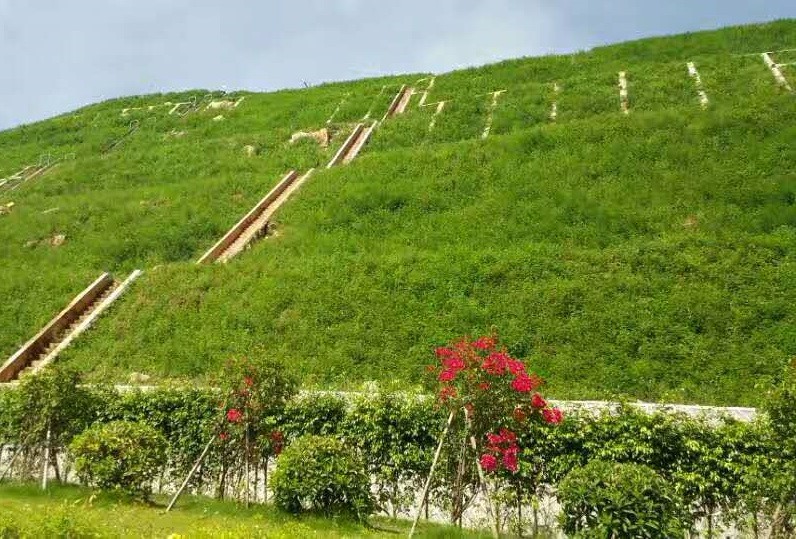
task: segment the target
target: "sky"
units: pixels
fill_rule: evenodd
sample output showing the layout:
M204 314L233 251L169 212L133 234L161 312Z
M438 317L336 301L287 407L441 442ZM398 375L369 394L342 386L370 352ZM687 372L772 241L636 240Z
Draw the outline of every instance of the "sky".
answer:
M200 88L261 91L404 72L439 72L516 57L569 52L632 39L796 16L796 0L223 0L0 0L0 129L47 118L87 104L119 96Z

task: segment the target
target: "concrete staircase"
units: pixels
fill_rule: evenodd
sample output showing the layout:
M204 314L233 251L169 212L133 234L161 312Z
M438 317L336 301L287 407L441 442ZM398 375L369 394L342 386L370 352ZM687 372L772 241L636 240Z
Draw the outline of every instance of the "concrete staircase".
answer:
M37 372L50 363L81 334L87 330L94 322L132 283L143 272L136 270L122 282L115 280L109 273L104 273L84 290L62 311L47 324L39 333L26 343L0 367L0 383L15 382L22 376Z

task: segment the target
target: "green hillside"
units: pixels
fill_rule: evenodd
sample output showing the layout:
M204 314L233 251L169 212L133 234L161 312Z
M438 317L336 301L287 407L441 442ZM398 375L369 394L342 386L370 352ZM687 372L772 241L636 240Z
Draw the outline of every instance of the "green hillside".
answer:
M699 403L756 404L760 390L796 353L796 104L794 94L778 83L758 53L796 48L796 20L625 43L574 55L520 59L436 76L423 107L417 106L430 75L418 74L262 94L248 93L237 108L168 115L168 102L211 99L205 91L115 99L43 122L0 133L0 178L36 161L43 152L64 160L57 167L11 191L0 187L0 204L14 201L13 210L0 217L0 329L0 353L10 354L104 269L120 275L140 267L146 273L98 324L59 357L101 380L127 380L131 372L148 373L156 379L199 379L217 372L230 355L266 354L280 358L311 386L350 387L371 379L413 384L422 379L432 348L459 334L498 330L513 352L528 359L549 380L548 393L559 398L629 397ZM318 171L277 215L276 233L225 265L197 266L194 262L289 169L322 168L357 121L369 112L378 119L404 82L419 89L405 114L383 122L358 159L346 166ZM308 140L289 144L291 133L328 126L333 134L328 149ZM704 109L685 62L695 63L709 102ZM627 72L629 115L620 111L618 72ZM782 73L796 88L796 65L783 65ZM777 63L793 64L796 52L774 53ZM65 234L64 245L52 246L49 238ZM504 89L491 113L492 92ZM492 113L490 137L481 137Z

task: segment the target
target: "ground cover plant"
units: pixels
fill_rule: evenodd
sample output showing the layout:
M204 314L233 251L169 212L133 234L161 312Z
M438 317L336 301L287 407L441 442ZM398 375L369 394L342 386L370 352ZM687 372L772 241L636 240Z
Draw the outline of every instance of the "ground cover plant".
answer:
M5 175L36 159L42 145L75 157L13 192L0 192L0 203L13 200L15 207L0 219L0 260L3 264L0 349L9 354L103 269L122 273L139 266L148 271L113 310L59 359L101 379L127 380L134 371L155 379L206 380L231 355L245 356L261 348L285 361L306 386L349 388L368 380L402 380L407 386L422 380L426 354L453 334L484 333L496 325L510 350L550 381L546 391L558 398L628 397L721 404L757 404L755 384L770 381L794 353L794 199L794 96L778 86L759 57L738 55L788 47L796 41L796 22L780 22L622 44L573 55L516 60L437 76L426 101L450 100L429 129L435 107L418 107L418 92L405 115L384 122L359 158L349 166L319 172L277 216L275 235L226 266L195 267L193 262L288 169L323 165L354 123L369 113L377 119L402 83L426 89L422 74L266 94L246 94L241 105L214 122L215 111L200 110L181 116L137 110L122 118L121 108L190 99L191 94L136 97L99 104L47 122L0 133L0 169ZM287 143L293 131L321 129L331 117L332 143L326 150L309 141ZM685 62L695 61L710 103L703 111ZM628 72L630 115L620 113L617 72ZM102 151L127 132L134 119L140 127L111 151ZM66 233L66 243L55 248L47 240ZM505 89L492 111L490 92ZM492 125L488 140L480 139L491 113ZM555 122L548 117L554 102L558 106Z
M184 498L176 510L165 514L159 504L166 502L164 497L155 497L156 506L132 502L127 498L73 486L53 486L45 492L30 484L2 484L0 488L0 536L25 539L45 536L54 537L81 537L104 538L134 537L249 538L266 538L287 539L309 537L350 538L388 538L407 532L406 522L375 518L370 527L343 519L327 519L317 516L294 517L270 507L257 506L246 509L237 503L190 496ZM471 538L484 537L488 535L422 522L419 537Z

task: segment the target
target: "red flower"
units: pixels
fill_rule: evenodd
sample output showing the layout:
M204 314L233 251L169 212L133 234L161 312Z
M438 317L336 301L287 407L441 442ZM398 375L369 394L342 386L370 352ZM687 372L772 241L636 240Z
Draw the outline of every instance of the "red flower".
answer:
M247 387L251 387L254 385L254 381L252 377L248 376L247 376L245 377L244 378L244 383Z
M507 429L503 428L500 432L500 436L503 442L512 444L516 442L516 434L511 431Z
M284 443L284 438L283 434L279 431L274 431L270 433L270 437L272 445L272 450L274 455L278 456L282 451Z
M482 382L478 384L478 389L482 391L487 391L491 387L489 383L487 382Z
M520 423L522 423L527 419L527 415L525 411L520 407L516 407L513 412L513 416L514 420Z
M517 376L512 382L511 386L515 391L520 392L529 392L533 390L533 385L530 378L526 375Z
M515 474L518 470L518 459L516 451L506 451L503 455L502 460L503 466L508 470ZM513 447L516 449L516 446Z
M457 373L451 370L443 370L439 375L439 380L443 382L448 382L452 381L455 377Z
M240 410L233 408L227 412L226 417L229 422L234 423L238 423L242 420L243 416Z
M516 376L522 375L526 373L525 366L522 361L512 359L508 359L506 362L507 367L509 371L512 374Z
M541 385L542 381L538 376L524 373L519 375L513 380L511 385L514 390L520 392L529 392L534 390Z
M457 372L465 368L465 363L460 357L456 356L457 357L450 357L443 360L443 367L447 370Z
M480 465L483 470L488 472L492 472L496 469L497 465L497 459L494 455L488 454L483 454L480 459Z
M503 440L502 436L498 434L490 433L489 432L486 436L488 441L491 446L496 446L500 444Z
M547 402L539 393L535 393L531 399L531 406L536 409L541 409L547 407Z
M482 362L482 369L489 374L496 375L503 375L506 369L507 363L510 358L508 355L502 352L493 352Z
M495 338L483 336L478 339L472 343L473 347L482 350L489 350L495 346Z
M455 398L457 395L456 389L450 386L445 386L440 390L439 395L440 399L444 402L451 398Z
M220 432L219 435L220 440L225 441L229 439L229 434L226 432Z
M563 414L560 409L556 408L544 408L541 413L544 421L549 424L560 424L563 420Z
M435 353L439 358L443 359L452 357L457 355L455 351L447 347L440 347L435 349Z

